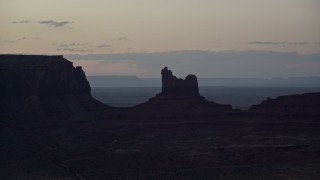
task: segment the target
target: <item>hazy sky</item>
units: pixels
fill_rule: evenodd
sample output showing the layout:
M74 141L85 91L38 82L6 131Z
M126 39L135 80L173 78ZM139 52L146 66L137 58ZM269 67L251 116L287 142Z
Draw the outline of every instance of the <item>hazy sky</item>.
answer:
M204 53L209 52L239 51L243 52L262 51L282 52L294 52L302 56L310 54L320 55L320 0L314 0L0 0L0 53L54 54L78 54L82 55L91 54L127 54L162 53L164 57L166 52L175 51L198 50ZM83 65L88 74L122 74L146 76L155 76L156 63L145 66L138 60L126 55L126 59L94 59L87 63L85 59L74 63ZM316 60L311 64L299 68L304 68L305 75L320 75L320 59ZM220 76L245 76L246 70L237 74L232 70L236 67L224 72ZM100 67L99 73L95 70L103 60L108 60L105 71ZM195 73L204 73L208 76L215 75L208 70L205 72L200 68L194 69ZM281 76L296 75L283 69L277 73ZM179 62L183 67L183 62L177 61L169 62L165 65L178 66ZM312 73L306 67L314 66ZM255 57L258 62L265 57ZM286 60L286 66L294 65ZM251 68L255 68L251 64L247 64ZM249 76L259 76L253 73ZM319 70L314 70L315 66ZM305 64L309 62L300 62Z

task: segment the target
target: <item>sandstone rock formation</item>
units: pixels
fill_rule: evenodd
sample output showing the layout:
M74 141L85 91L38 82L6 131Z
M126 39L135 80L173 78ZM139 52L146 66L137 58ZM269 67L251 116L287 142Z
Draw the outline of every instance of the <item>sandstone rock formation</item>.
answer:
M269 98L261 103L257 105L253 105L249 110L249 112L256 114L267 115L265 116L273 115L271 116L276 116L297 117L295 116L304 117L320 117L320 95L319 91L314 93L307 93L299 95L278 96L280 97L273 99Z
M91 89L84 72L81 67L73 67L73 63L65 59L61 56L24 55L0 55L0 107L2 116L11 118L12 119L43 119L67 117L74 115L82 116L85 113L104 107L104 105L92 98L90 93Z
M22 55L0 55L0 120L21 121L20 125L24 123L32 124L34 120L41 122L48 120L47 122L64 121L67 119L74 119L78 120L98 117L102 119L114 118L119 119L163 119L172 120L193 118L191 119L206 118L212 119L218 115L223 116L240 112L232 109L231 105L223 105L208 101L203 97L199 93L197 78L195 75L189 75L184 79L180 79L174 76L171 70L166 67L161 71L162 77L162 91L158 94L150 99L146 102L130 108L114 108L103 104L93 98L90 93L91 89L84 72L80 67L73 67L73 63L60 56ZM290 116L313 117L320 117L320 93L310 93L301 95L282 96L276 99L269 99L258 105L252 106L249 111L244 112L251 115L256 114L260 114L264 116Z
M1 87L0 91L2 95L6 94L29 95L47 95L70 94L85 94L90 95L90 86L81 67L73 67L73 63L60 56L50 56L28 55L0 55L0 79Z
M197 78L195 75L189 75L184 79L179 79L175 77L177 76L173 76L172 71L166 67L161 70L162 80L162 92L158 95L163 96L177 96L196 97L200 96L199 93L198 83Z
M233 110L231 105L225 105L214 103L216 102L207 101L204 97L200 96L199 91L197 79L196 75L189 75L184 79L179 79L174 76L171 70L166 67L161 71L162 77L162 91L154 97L149 99L147 102L143 103L131 108L128 108L126 112L128 117L132 118L137 117L141 118L154 119L162 119L197 118L207 118L214 117L218 115L227 115L236 112Z

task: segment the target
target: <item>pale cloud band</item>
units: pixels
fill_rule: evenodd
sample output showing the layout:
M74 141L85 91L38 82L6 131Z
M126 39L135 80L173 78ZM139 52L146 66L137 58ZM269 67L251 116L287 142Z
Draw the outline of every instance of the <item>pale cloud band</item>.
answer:
M39 24L43 24L49 26L59 28L57 27L62 27L71 23L72 22L66 21L56 21L50 20L46 20L44 21L38 21Z
M261 45L275 45L290 46L302 46L310 44L315 44L317 43L305 42L297 42L299 41L295 42L281 41L251 41L253 42L248 42L248 44Z
M30 23L30 21L28 20L23 20L19 21L13 21L10 23L15 24L23 24Z

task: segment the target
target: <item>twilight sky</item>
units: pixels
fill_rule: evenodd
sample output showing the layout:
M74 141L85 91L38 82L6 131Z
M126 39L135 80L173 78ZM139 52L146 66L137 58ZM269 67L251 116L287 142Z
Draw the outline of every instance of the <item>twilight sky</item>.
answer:
M163 65L167 65L180 75L191 73L206 77L257 77L320 76L320 0L314 0L66 0L0 0L0 53L39 54L61 54L66 55L77 65L82 65L88 75L135 75L143 77L157 77Z

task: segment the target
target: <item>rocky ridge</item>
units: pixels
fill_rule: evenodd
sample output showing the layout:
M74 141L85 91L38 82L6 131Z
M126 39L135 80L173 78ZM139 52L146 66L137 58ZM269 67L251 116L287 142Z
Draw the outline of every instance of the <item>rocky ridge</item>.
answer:
M280 96L274 99L269 98L265 100L259 104L255 105L252 106L249 110L250 113L270 116L286 116L313 117L320 117L320 94L319 92L315 92L313 93L309 93L284 96Z

